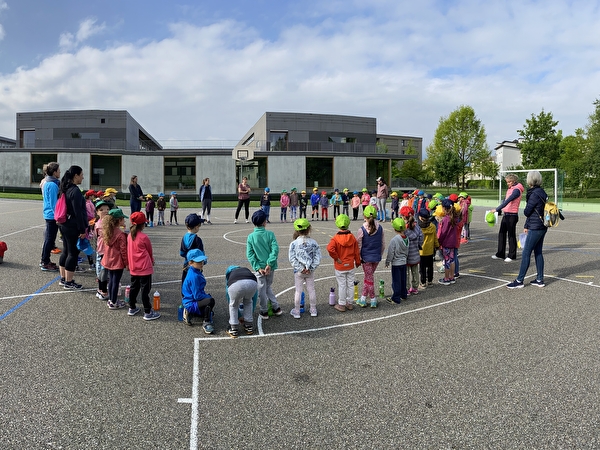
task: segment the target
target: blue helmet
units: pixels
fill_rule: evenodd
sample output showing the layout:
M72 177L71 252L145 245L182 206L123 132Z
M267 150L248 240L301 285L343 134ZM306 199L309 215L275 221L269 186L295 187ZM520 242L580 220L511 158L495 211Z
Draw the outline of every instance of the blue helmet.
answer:
M266 191L264 192L270 192L270 188L268 187L267 186L264 190Z

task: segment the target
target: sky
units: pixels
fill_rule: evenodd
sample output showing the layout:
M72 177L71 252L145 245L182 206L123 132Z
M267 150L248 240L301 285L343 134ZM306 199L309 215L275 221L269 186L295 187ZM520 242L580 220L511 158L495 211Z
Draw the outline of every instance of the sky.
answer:
M486 129L490 150L502 140L514 140L530 115L550 111L565 136L586 125L600 91L600 7L597 2L572 0L420 0L305 0L296 3L279 0L206 0L202 1L108 0L97 2L74 0L0 0L0 136L15 138L16 112L91 109L126 110L158 141L238 141L266 111L354 115L377 118L377 133L423 137L424 148L431 142L440 120L464 104L472 107Z

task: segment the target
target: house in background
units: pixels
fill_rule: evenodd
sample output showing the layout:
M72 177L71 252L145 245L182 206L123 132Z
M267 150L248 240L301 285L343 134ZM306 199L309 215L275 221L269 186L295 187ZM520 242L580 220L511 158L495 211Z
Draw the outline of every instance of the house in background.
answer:
M512 141L504 141L500 143L499 142L495 148L496 156L496 163L500 166L499 168L500 172L505 172L511 167L519 166L522 164L520 148L519 150L518 146L518 142L520 142L516 139Z

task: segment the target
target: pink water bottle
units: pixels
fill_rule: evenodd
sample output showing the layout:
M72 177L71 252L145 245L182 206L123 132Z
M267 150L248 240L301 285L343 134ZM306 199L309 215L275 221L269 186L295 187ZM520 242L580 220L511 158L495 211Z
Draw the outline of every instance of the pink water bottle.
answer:
M330 290L329 299L329 304L330 306L334 306L336 303L335 292L335 288L332 287Z

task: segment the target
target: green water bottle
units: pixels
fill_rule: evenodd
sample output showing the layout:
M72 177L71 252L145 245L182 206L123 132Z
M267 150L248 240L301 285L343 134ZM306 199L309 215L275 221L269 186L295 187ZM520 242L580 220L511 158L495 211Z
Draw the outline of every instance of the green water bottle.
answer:
M268 304L268 315L269 317L273 316L273 309L271 301L269 299Z
M384 280L382 279L380 279L379 282L379 294L380 298L384 298L385 294L384 284Z

